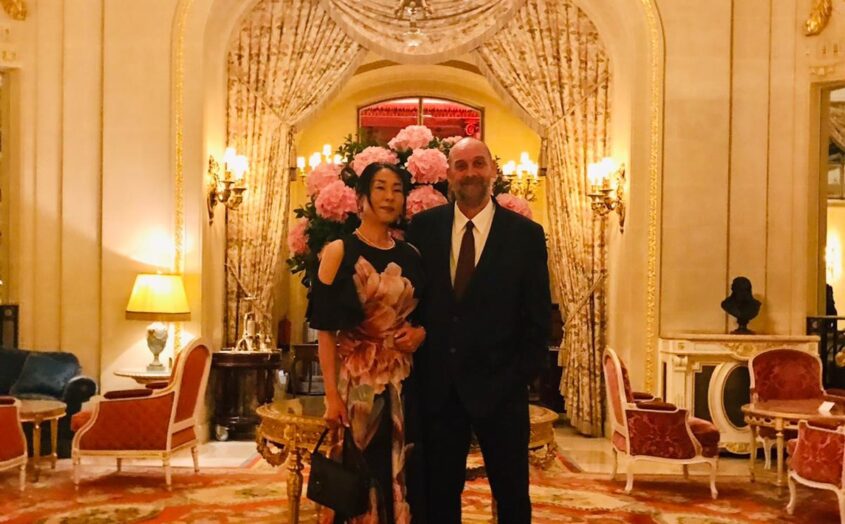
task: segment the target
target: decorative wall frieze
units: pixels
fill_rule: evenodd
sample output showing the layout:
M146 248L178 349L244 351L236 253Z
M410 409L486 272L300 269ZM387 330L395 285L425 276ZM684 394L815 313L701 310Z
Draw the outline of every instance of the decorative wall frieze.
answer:
M0 0L0 4L4 10L12 19L22 21L26 19L27 15L27 8L24 0Z
M804 23L804 33L808 38L804 38L804 51L807 58L807 65L810 75L818 80L825 80L841 74L845 55L845 20L842 15L845 8L845 0L813 0L811 12Z
M16 68L20 66L20 45L12 22L6 22L0 21L0 67L11 68Z

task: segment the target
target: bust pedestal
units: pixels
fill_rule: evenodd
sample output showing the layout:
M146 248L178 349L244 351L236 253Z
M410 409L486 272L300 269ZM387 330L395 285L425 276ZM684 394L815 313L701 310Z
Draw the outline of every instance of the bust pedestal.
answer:
M721 432L721 447L725 450L739 454L750 454L750 434L740 407L750 401L749 392L750 381L747 362L755 354L768 349L781 348L791 348L818 354L818 336L758 335L704 334L679 334L659 339L659 350L658 394L668 402L688 409L692 416L712 421Z

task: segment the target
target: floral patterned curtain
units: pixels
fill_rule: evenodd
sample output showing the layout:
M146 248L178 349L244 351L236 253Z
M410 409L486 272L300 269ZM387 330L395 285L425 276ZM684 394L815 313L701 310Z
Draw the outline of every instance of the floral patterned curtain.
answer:
M397 9L400 4L397 0L320 0L321 5L344 30L360 44L386 58L403 63L435 63L445 61L473 49L511 20L513 13L523 5L524 0L416 0L417 5L424 3L430 7L430 15L419 19L418 26L422 33L419 46L408 46L410 25L406 18L400 20Z
M255 295L254 309L258 312L258 322L265 322L265 333L272 332L266 324L273 306L273 290L282 274L289 200L289 171L295 126L322 106L354 71L365 51L339 28L315 0L260 0L245 18L230 47L228 62L228 144L249 159L249 170L245 179L247 187L243 204L227 217L227 315L227 342L233 344L240 332L238 325L245 306L238 282Z
M544 164L547 168L547 201L549 217L550 259L557 295L565 315L566 329L560 362L565 368L561 386L571 423L581 433L601 436L603 429L603 400L601 359L606 321L604 286L600 284L605 272L604 226L602 221L594 219L586 193L586 166L606 155L609 148L609 105L610 63L596 28L583 12L570 1L529 0L507 26L478 48L479 65L499 93L515 103L514 109L526 116L544 138Z

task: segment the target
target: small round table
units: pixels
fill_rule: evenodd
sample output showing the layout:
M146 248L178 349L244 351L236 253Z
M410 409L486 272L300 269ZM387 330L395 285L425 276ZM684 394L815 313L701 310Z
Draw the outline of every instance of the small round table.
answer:
M50 460L52 469L56 468L57 452L58 420L66 414L66 404L60 401L50 400L21 400L20 413L21 422L33 424L33 433L32 437L33 453L32 462L34 469L34 481L38 482L40 474L40 462L45 458ZM48 420L51 425L51 455L41 457L41 424Z
M168 381L171 376L172 370L168 369L152 371L145 368L127 368L114 371L114 375L126 378L131 378L139 384L144 385L155 382Z
M323 397L312 397L303 399L292 399L281 403L265 404L255 410L261 421L256 433L257 449L266 461L274 466L282 465L287 459L287 467L289 474L287 489L289 511L288 524L296 524L299 520L299 514L303 480L302 471L304 467L303 459L310 459L310 454L326 425L323 415L325 410Z
M754 479L757 450L757 437L761 427L770 428L776 431L777 459L777 487L782 488L784 484L784 430L797 430L799 421L804 420L811 422L817 421L828 423L845 423L845 405L836 402L829 414L821 414L818 410L822 400L790 400L761 402L746 404L741 408L750 430L751 448L749 469L752 483Z

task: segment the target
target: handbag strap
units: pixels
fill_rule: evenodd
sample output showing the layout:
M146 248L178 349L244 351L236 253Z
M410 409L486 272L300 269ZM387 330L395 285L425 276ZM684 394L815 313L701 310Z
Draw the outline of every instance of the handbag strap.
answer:
M329 432L329 428L328 427L323 430L312 452L312 454L317 454L320 447L324 439L328 433Z

